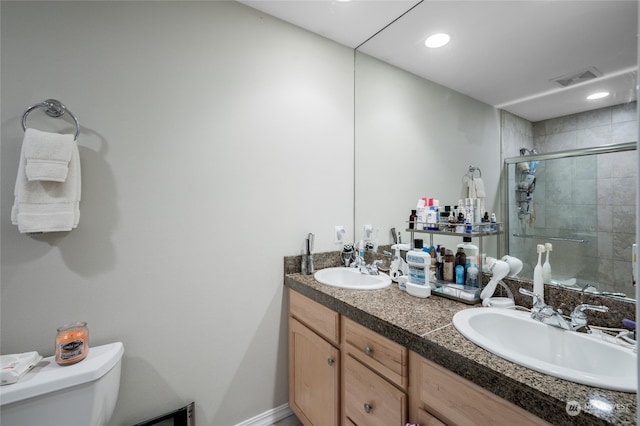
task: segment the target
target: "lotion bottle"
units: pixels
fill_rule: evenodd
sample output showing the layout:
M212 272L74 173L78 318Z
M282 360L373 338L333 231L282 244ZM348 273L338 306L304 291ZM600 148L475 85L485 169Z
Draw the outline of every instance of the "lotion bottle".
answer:
M421 285L429 285L429 273L431 261L431 256L427 252L420 250L414 250L409 251L406 255L406 259L409 271L408 276L408 282L412 284Z
M533 293L534 293L541 297L544 302L544 291L543 272L543 268L541 262L541 258L542 254L545 250L545 246L542 244L538 244L537 246L538 260L537 264L534 269L533 282Z
M552 244L550 243L545 243L546 258L544 263L543 266L543 283L546 284L551 284L551 274L552 276L551 266L549 260L549 254L552 250Z

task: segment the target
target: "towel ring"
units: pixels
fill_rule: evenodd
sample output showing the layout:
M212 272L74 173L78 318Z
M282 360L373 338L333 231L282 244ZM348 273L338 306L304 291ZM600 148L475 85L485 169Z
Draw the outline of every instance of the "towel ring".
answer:
M74 120L76 129L74 140L77 141L80 133L80 127L78 119L66 107L66 106L59 101L54 99L48 99L40 103L31 106L24 111L22 118L22 127L24 131L26 131L27 125L27 117L30 112L37 108L42 108L46 114L54 118L62 117L66 112Z
M479 175L479 178L481 178L481 172L480 168L476 166L470 165L469 168L469 174L472 179L473 177L473 173L477 171Z

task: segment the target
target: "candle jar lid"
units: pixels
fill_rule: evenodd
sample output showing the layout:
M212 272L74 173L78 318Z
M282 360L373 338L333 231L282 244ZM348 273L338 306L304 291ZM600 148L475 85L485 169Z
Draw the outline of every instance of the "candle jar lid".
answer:
M79 321L78 322L74 322L72 323L66 324L57 328L57 332L61 332L66 331L73 329L80 328L86 328L87 326L87 322Z

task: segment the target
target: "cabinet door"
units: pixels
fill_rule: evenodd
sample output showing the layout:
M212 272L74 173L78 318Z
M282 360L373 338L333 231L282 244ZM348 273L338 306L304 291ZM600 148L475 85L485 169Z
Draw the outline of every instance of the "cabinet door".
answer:
M420 410L425 410L447 425L514 425L523 426L548 425L548 423L514 404L484 389L472 382L422 357L414 352L410 352L410 369L411 421L421 416Z
M339 351L334 347L295 319L289 316L289 405L297 416L305 425L328 426L339 424Z
M344 406L345 424L353 423L359 426L405 426L407 417L406 409L407 401L406 394L388 382L377 374L349 355L345 355L344 382Z

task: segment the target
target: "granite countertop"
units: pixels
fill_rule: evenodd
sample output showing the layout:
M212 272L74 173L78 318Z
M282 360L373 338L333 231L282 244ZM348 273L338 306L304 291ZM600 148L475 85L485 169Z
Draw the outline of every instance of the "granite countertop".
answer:
M477 346L459 333L452 324L452 317L458 311L473 307L453 300L435 296L424 299L416 298L402 291L394 284L383 290L352 290L330 287L315 281L313 277L296 273L285 274L285 285L300 293L441 365L446 368L555 425L601 425L610 424L627 425L636 424L637 401L635 393L618 392L578 384L536 372L503 359ZM566 411L567 403L576 401L581 409L579 416L570 416Z

